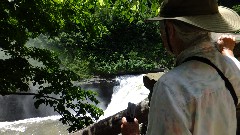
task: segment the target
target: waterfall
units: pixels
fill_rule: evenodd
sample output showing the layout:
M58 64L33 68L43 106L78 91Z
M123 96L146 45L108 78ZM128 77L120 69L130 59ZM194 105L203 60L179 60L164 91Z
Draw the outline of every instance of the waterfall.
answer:
M111 100L106 109L104 112L104 116L100 117L100 119L103 119L110 116L115 114L127 108L128 104L128 102L131 102L136 104L144 100L148 96L149 92L149 90L144 86L143 81L143 76L145 75L141 74L143 75L136 75L138 76L132 75L128 75L117 77L116 80L119 81L120 86L116 86L113 88L113 92Z
M63 135L68 134L67 130L67 126L57 120L61 117L57 115L52 115L52 113L48 114L53 116L46 116L46 113L42 116L38 114L39 115L30 115L36 113L36 111L45 112L48 112L48 109L44 107L39 110L35 110L33 105L33 101L32 97L15 96L15 97L8 96L2 97L0 95L0 112L1 118L8 117L12 118L19 121L14 121L11 118L11 122L1 119L0 126L0 135L18 134L22 134L26 135L31 134L39 134L43 135L56 134L61 134ZM120 76L115 78L119 85L108 84L104 83L100 84L94 84L90 85L90 84L82 86L83 89L90 89L99 93L97 98L102 102L97 106L104 110L104 116L99 117L102 119L112 115L127 108L128 102L131 102L136 104L147 98L148 94L149 94L149 90L145 88L142 81L143 79L143 75L126 75ZM15 115L18 115L19 113L21 117L15 118ZM5 103L5 108L3 107ZM23 118L26 119L19 120ZM34 117L36 118L29 118Z

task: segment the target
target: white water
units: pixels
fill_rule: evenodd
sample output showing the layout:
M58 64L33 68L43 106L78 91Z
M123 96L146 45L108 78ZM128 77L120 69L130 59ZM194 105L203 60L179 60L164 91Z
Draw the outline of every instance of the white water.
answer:
M102 119L106 118L123 110L127 108L128 104L128 102L131 102L136 104L144 100L148 96L149 92L149 90L144 86L143 81L143 75L139 75L137 76L122 76L117 78L117 79L120 83L120 86L115 86L113 92L112 98L110 103L104 112L104 116L100 117L100 119Z
M30 124L39 123L43 121L49 120L53 120L54 121L60 119L60 116L48 116L50 117L45 117L39 118L41 117L27 119L15 121L13 122L0 122L0 126L1 132L6 132L7 130L11 130L19 132L23 132L25 131L27 127L24 126L24 124L28 124L28 125Z
M131 102L136 104L148 97L149 91L148 89L144 87L142 80L143 80L143 75L140 75L136 76L124 76L118 77L116 78L120 85L114 87L111 101L108 106L104 112L104 116L100 117L100 119L103 119L127 108L128 102ZM0 134L3 135L50 135L54 134L58 135L62 134L63 135L68 134L67 130L66 132L67 126L63 125L57 120L61 117L59 116L48 116L50 117L34 118L27 119L11 122L0 122Z

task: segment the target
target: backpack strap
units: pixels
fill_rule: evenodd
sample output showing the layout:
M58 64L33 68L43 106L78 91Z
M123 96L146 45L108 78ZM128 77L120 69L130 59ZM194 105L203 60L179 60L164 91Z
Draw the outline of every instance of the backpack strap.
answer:
M193 57L189 57L183 61L185 62L193 60L199 61L207 64L213 67L218 73L225 82L225 85L226 87L229 91L232 96L232 97L234 101L235 106L237 106L238 102L238 99L235 92L233 87L231 83L225 76L217 66L215 65L209 60L205 58L196 56L191 56Z

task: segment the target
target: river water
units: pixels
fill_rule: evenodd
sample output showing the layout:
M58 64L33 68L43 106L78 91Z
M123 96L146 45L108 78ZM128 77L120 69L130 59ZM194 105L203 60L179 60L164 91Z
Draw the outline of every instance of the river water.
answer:
M60 116L53 112L51 108L43 106L38 110L34 109L32 97L0 97L0 122L0 134L3 135L65 135L69 134L67 130L68 126L62 124L59 120ZM103 119L116 113L127 108L128 102L137 103L141 102L143 100L148 97L149 91L144 86L142 81L143 75L137 75L131 76L128 75L124 76L116 77L116 81L119 81L118 85L114 86L109 86L107 87L101 86L101 92L97 87L99 86L92 86L90 85L84 86L84 89L92 89L98 92L99 96L98 99L102 102L98 106L104 110L104 116L101 116L100 119Z

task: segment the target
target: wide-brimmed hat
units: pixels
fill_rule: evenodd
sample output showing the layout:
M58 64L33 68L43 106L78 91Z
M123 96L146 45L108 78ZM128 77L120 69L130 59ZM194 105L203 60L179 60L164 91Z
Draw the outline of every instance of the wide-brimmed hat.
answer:
M222 6L218 6L217 1L218 0L164 0L161 5L160 9L160 13L158 17L150 18L146 20L153 21L158 21L168 19L173 19L182 21L187 23L201 28L212 32L219 32L221 33L232 32L236 31L240 29L240 17L236 12L231 9Z

